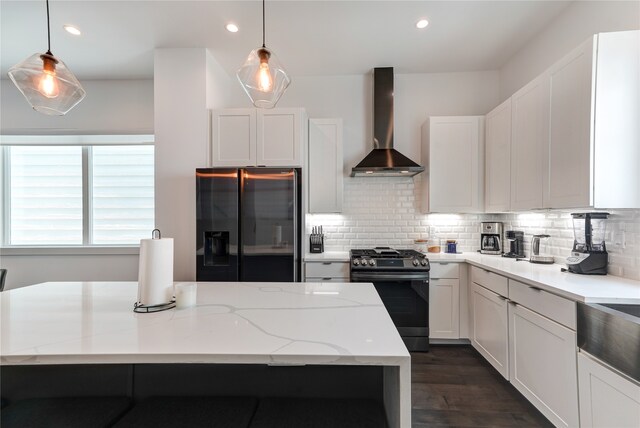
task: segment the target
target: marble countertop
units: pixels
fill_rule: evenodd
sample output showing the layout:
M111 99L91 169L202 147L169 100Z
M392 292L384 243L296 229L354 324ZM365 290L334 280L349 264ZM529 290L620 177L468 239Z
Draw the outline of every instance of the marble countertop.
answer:
M1 323L0 363L4 365L99 363L243 363L285 365L324 364L389 365L407 364L410 356L373 286L365 283L197 283L197 306L186 309L174 309L158 313L138 314L132 311L137 294L137 282L49 282L0 293Z

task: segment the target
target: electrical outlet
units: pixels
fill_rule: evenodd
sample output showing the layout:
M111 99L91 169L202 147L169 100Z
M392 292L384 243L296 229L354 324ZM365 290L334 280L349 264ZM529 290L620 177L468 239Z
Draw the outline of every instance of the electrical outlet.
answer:
M624 230L617 230L613 232L613 242L615 247L622 249L626 249L626 234Z

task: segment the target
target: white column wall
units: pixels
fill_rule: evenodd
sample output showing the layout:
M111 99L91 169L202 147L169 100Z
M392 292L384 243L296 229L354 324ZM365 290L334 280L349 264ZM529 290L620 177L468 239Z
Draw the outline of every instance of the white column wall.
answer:
M207 106L207 50L202 48L190 48L186 49L156 49L154 61L154 103L155 161L156 175L155 179L156 227L160 229L163 237L172 237L174 241L174 280L179 281L195 280L195 168L208 166L209 155L209 122Z

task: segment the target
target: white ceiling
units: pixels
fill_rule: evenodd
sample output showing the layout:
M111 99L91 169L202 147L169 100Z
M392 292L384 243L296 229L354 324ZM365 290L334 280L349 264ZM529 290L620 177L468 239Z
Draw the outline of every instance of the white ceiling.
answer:
M363 74L378 66L394 66L397 73L491 70L499 68L530 39L556 17L570 2L548 1L285 1L268 0L266 4L267 16L267 46L272 48L293 76ZM209 49L228 73L233 75L251 49L261 45L261 3L254 1L68 1L50 0L52 37L52 51L81 79L151 78L153 74L153 48L205 47ZM9 67L36 52L46 52L46 14L44 1L12 1L0 0L0 62L3 79ZM82 30L83 36L73 37L62 29L62 24L74 24ZM415 29L415 22L424 16L431 22L425 30ZM241 28L235 35L224 30L225 24L232 21Z

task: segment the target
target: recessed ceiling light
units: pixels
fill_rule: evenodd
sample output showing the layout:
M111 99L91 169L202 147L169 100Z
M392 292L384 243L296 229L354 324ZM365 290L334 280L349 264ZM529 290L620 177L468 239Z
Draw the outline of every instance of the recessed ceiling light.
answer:
M230 23L226 25L226 29L230 32L235 33L239 31L239 30L238 26L232 23Z
M81 31L76 27L71 25L64 25L63 28L69 33L77 36L81 35Z
M422 29L427 27L429 23L426 19L421 19L416 23L416 27L419 29Z

